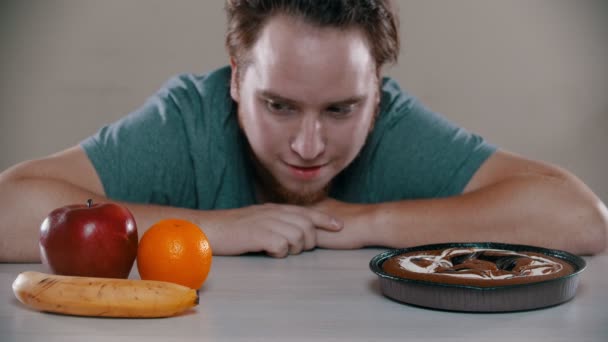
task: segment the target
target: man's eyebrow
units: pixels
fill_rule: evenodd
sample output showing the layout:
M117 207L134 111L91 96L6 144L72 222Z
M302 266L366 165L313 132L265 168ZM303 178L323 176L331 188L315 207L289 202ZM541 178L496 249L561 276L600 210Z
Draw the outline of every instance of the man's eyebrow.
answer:
M273 92L268 90L263 90L258 92L260 97L262 97L276 101L294 105L299 103L297 101L284 97Z
M281 102L292 105L298 105L299 103L298 101L287 98L280 95L274 92L267 90L259 91L259 96L272 100ZM326 103L325 105L330 106L346 106L355 104L366 101L367 95L357 95L359 96L354 96L341 100L334 101Z
M360 95L358 96L353 96L343 100L341 100L334 102L329 103L328 105L337 106L346 106L355 104L363 102L367 99L367 95Z

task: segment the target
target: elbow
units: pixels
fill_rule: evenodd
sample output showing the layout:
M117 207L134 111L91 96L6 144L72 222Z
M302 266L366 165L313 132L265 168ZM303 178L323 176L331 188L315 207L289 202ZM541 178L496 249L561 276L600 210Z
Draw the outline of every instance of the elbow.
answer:
M1 172L0 173L0 184L8 183L9 182L23 179L27 178L27 174L28 166L32 164L32 161L27 161L15 165Z
M606 251L606 248L608 244L608 210L602 201L598 200L594 206L593 211L591 222L591 232L590 236L592 240L589 244L589 254L598 254Z
M574 234L565 234L565 249L575 254L584 255L593 255L602 253L606 251L608 239L608 211L606 207L601 201L597 200L594 204L588 205L586 209L579 211L577 215L568 220L570 228L565 228Z
M576 177L562 174L561 176L556 177L560 185L569 185L561 188L567 191L566 196L555 196L565 199L564 206L556 206L561 208L557 213L557 217L561 217L561 224L564 234L561 240L564 245L565 249L575 254L584 255L593 255L605 252L608 246L608 210L605 204L581 181ZM561 195L565 195L562 191Z

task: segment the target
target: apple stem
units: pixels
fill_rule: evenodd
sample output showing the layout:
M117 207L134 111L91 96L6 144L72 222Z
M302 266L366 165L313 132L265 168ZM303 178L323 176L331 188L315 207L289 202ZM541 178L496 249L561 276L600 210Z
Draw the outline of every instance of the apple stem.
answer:
M92 199L88 199L87 202L88 209L89 208L91 208L93 201Z

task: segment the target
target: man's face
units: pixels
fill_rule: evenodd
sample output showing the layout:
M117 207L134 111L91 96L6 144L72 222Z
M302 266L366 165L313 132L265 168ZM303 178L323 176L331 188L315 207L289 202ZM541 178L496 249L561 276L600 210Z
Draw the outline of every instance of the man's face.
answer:
M370 130L379 101L378 84L374 61L364 34L356 29L344 30L315 27L292 17L276 16L268 22L251 51L251 62L236 78L236 67L233 62L233 77L230 94L238 104L239 122L251 146L257 166L258 184L263 188L262 193L268 197L295 204L310 204L322 199L331 180L351 162L360 151Z

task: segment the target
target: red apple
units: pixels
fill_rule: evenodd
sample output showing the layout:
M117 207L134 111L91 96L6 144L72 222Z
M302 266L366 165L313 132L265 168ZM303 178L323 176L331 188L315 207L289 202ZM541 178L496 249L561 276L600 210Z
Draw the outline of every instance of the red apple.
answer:
M138 236L135 220L127 208L113 203L99 203L95 204L89 199L86 204L78 205L71 205L53 210L43 221L40 228L40 238L39 243L42 262L55 274L83 276L120 278L127 278L132 267L137 254Z

